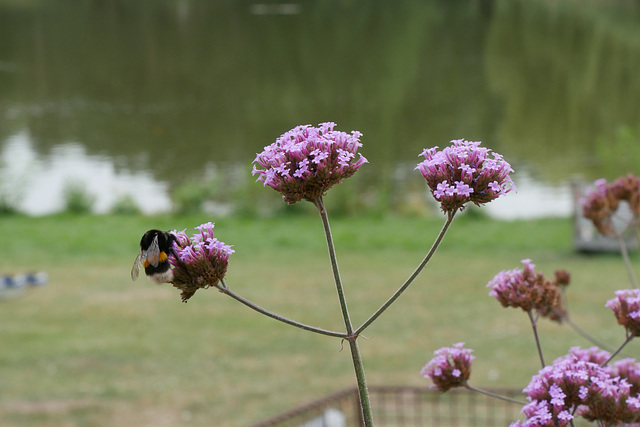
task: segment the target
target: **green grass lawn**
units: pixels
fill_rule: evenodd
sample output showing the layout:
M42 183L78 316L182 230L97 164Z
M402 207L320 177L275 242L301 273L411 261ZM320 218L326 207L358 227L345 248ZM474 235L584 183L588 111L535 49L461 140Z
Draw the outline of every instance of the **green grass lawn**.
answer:
M141 235L149 228L190 228L211 219L206 217L56 216L37 218L10 216L0 218L3 244L0 273L46 270L50 277L49 285L0 302L0 426L112 426L135 425L162 426L243 426L355 383L349 351L336 339L305 332L263 317L214 290L201 290L186 304L180 302L179 292L169 285L155 286L144 277L132 283L129 274ZM441 248L424 272L394 306L366 331L360 343L369 385L429 385L418 373L436 349L463 340L476 351L471 384L480 387L524 387L540 367L526 313L504 308L487 294L486 284L499 270L519 267L522 258L532 258L537 270L550 276L561 267L573 273L568 298L573 320L612 347L622 343L624 332L604 304L616 289L629 287L621 258L612 255L586 256L572 250L572 223L567 219L505 222L463 217L456 219ZM238 293L260 305L302 322L337 331L343 328L319 219L312 216L290 216L268 219L220 219L216 225L217 236L237 250L230 260L227 284ZM359 325L400 285L422 259L443 223L439 218L344 218L331 219L341 271L354 324ZM570 345L591 346L568 326L542 321L539 329L547 362L566 353ZM640 347L633 341L624 353L635 357Z

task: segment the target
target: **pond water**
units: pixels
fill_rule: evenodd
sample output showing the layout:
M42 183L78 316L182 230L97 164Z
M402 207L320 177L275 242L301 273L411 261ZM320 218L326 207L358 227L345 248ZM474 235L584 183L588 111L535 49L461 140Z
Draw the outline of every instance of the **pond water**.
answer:
M406 211L424 208L426 186L414 168L422 149L460 138L479 140L508 159L517 173L513 177L519 191L486 208L491 216L508 219L570 214L573 208L570 182L640 172L640 5L633 1L421 0L312 0L295 2L171 0L149 2L0 0L0 202L36 216L62 210L68 188L79 188L93 198L95 212L106 212L128 197L146 214L169 210L192 187L199 189L213 212L230 211L234 206L279 203L279 196L252 182L251 163L257 152L295 125L335 121L339 130L364 132L362 153L371 161L349 180L329 192L344 209L369 208Z

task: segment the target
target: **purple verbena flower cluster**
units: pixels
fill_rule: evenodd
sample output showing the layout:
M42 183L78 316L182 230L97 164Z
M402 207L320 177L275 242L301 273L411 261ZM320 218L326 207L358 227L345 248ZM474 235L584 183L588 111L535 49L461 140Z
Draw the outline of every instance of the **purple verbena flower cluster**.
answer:
M610 353L595 346L593 346L587 349L583 349L580 347L575 346L570 348L569 354L557 359L554 363L558 363L564 359L576 360L594 363L603 366L611 357Z
M616 297L610 300L605 304L608 308L612 309L616 317L618 324L624 326L627 332L628 336L640 336L640 289L626 289L615 291Z
M614 362L610 368L612 376L618 376L627 380L627 381L631 386L630 395L636 395L640 393L640 364L634 358L626 358L618 361Z
M633 227L637 227L640 220L640 178L630 174L619 178L609 185L604 178L595 181L595 188L584 197L581 201L584 216L591 220L600 233L607 235L616 235L616 230L612 220L619 207L620 202L624 201L628 203L632 213L632 219L627 226Z
M354 174L368 160L356 151L362 146L359 140L362 133L353 130L351 134L333 130L335 123L327 122L314 127L308 125L298 126L282 135L255 158L252 174L258 176L257 181L262 181L264 186L269 186L281 193L285 202L291 205L303 199L313 202L325 194L329 188Z
M443 392L455 387L464 386L469 378L471 373L471 367L472 361L475 357L471 354L473 350L463 348L464 343L460 342L451 347L440 348L434 352L435 357L428 362L421 371L422 376L430 378L433 383L431 387Z
M486 285L490 290L489 295L495 297L503 307L518 307L527 312L535 310L541 315L555 321L560 322L566 317L566 312L563 306L561 294L558 288L559 284L564 286L568 284L570 277L566 271L556 271L556 280L552 281L545 278L544 274L536 274L534 270L535 266L529 259L521 260L525 268L501 271Z
M451 141L451 145L438 152L438 146L426 149L420 154L426 158L414 169L418 169L426 180L431 192L444 212L451 213L463 208L466 203L471 202L479 206L493 200L516 188L508 174L514 170L500 155L485 147L480 147L481 142L474 142L461 139Z
M567 426L575 416L580 416L592 421L598 420L605 425L636 422L640 419L640 396L628 378L622 375L623 369L602 367L600 364L580 359L574 355L570 354L555 361L553 365L545 367L536 374L524 391L530 402L521 410L527 417L523 423L513 423L511 427ZM638 365L628 360L624 365L624 369L637 373ZM572 352L587 357L593 356L600 357L594 349L581 354L581 350L572 350Z
M213 236L214 223L209 222L196 227L199 231L189 238L184 231L171 231L176 238L174 246L174 251L177 257L169 257L173 270L173 286L181 290L181 298L185 303L199 289L214 286L225 276L227 270L229 257L234 251L231 247Z

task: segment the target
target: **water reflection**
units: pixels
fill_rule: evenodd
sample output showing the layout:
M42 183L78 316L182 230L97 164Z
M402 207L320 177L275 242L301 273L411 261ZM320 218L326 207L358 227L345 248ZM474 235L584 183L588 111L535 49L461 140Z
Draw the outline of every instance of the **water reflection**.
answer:
M516 175L522 198L530 186L542 194L567 194L567 182L577 174L589 180L637 171L640 155L640 82L635 73L640 66L640 5L622 1L432 0L373 1L313 0L302 2L207 2L188 0L153 2L110 1L0 2L0 142L7 164L1 172L3 188L39 187L34 169L42 171L59 188L74 175L69 170L92 171L92 176L77 172L98 198L96 208L101 211L123 194L132 194L141 206L168 209L170 193L186 181L203 181L210 170L247 170L256 152L294 125L334 120L341 131L362 130L363 152L372 164L353 178L357 193L367 195L363 203L385 209L395 209L397 188L422 190L410 176L400 183L394 171L415 160L424 147L444 144L455 137L482 141L534 177L522 183ZM247 205L261 203L261 189L248 185L252 179L234 171L241 181L231 186ZM24 193L20 206L42 213L62 204ZM26 174L12 157L21 155L39 165ZM229 200L227 181L216 190L220 200ZM163 202L141 201L151 193L162 195ZM566 206L566 201L552 200L541 205ZM16 154L17 145L27 146L26 154ZM61 169L62 157L71 162ZM134 192L132 188L155 189Z
M529 219L543 217L567 217L572 215L575 209L572 189L570 183L565 183L557 185L551 185L535 179L525 170L521 170L513 176L517 183L517 192L511 192L505 197L499 198L483 207L483 211L493 218L508 220L519 219Z
M171 206L166 184L155 181L148 172L134 172L116 169L113 160L105 156L88 155L85 148L76 142L56 145L48 156L39 155L34 149L28 135L23 132L9 138L0 151L0 183L2 183L2 192L20 211L33 215L41 215L57 212L64 208L65 191L75 186L94 199L94 209L97 214L110 211L117 202L129 196L143 213L152 213L170 210Z
M263 3L259 4L257 3L251 5L249 9L249 13L256 15L289 15L296 14L300 13L301 9L301 5L293 3L271 4L267 4Z
M62 211L66 190L77 185L93 199L96 214L112 211L118 202L128 197L132 199L141 211L148 214L171 211L172 207L167 184L155 180L146 172L133 172L116 168L114 160L106 156L88 155L82 145L75 143L56 145L49 156L41 156L34 149L28 135L23 133L11 136L0 152L0 173L1 191L21 211L31 215L42 215ZM545 216L568 216L573 212L572 195L568 185L552 186L533 179L527 171L521 171L517 174L518 192L492 202L484 208L487 214L498 219L524 219ZM236 167L217 170L215 165L211 164L203 175L216 180L223 186L232 185L229 181L243 182L242 173L248 174L248 168ZM392 175L398 188L411 179L414 164L399 164ZM212 200L203 207L207 210L219 214L233 213L233 203ZM422 199L427 189L415 186L400 190L405 200L418 198L417 204L423 204L427 201ZM221 173L228 175L226 180L220 177ZM416 176L414 181L422 181Z
M543 168L547 179L566 179L566 172L584 173L593 177L592 170L611 177L621 173L637 170L640 159L640 102L640 80L634 70L640 65L640 8L637 2L562 1L558 2L544 1L539 2L506 1L497 3L496 13L488 32L486 58L487 80L493 90L503 101L503 118L496 129L500 141L518 141L518 154Z

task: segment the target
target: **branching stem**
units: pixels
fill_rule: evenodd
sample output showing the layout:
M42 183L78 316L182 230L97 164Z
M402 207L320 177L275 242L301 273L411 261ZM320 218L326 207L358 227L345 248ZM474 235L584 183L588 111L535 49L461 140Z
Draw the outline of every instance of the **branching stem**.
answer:
M622 344L610 357L607 361L602 364L603 367L608 365L608 363L612 361L620 352L634 337L634 335L630 334L627 331L627 337L625 341Z
M409 277L405 282L394 294L355 331L355 335L359 335L385 311L395 302L416 278L424 268L437 250L454 218L456 211L448 213L447 218L440 232L428 253L412 274Z
M626 243L621 233L615 233L615 236L618 242L621 252L626 268L629 279L632 287L636 288L638 287L637 280L632 264L630 260Z
M585 331L572 321L568 315L562 319L567 323L578 333L593 344L600 348L609 352L613 351L610 346L609 346L593 337Z
M539 338L537 330L537 315L534 319L534 316L532 310L530 310L526 313L528 313L532 327L539 357L541 362L542 368L546 366L543 355Z
M313 202L317 208L321 217L325 234L333 275L347 334L347 340L349 344L357 382L362 412L361 414L363 423L367 427L373 427L373 419L369 395L367 387L363 363L357 343L358 335L353 333L353 328L348 311L347 304L339 272L336 254L328 217L322 197L320 197Z
M470 386L470 385L466 383L465 382L464 387L471 391L477 392L488 396L502 400L508 402L520 405L526 405L526 402L504 396L491 392Z
M298 328L324 335L341 338L346 338L348 334L323 329L301 323L287 318L272 312L259 306L244 298L230 290L222 279L216 286L220 292L231 297L237 301L254 310L271 318Z

